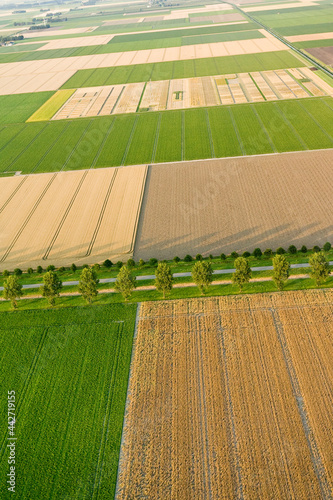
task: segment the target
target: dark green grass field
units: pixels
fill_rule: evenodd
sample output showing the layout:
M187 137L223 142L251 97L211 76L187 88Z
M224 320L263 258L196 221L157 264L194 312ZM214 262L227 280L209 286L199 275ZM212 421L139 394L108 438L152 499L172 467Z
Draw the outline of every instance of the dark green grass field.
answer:
M1 313L1 362L0 373L2 393L1 404L1 473L3 486L8 471L7 423L7 391L16 391L16 496L22 500L89 498L109 499L114 497L119 453L128 380L136 310L136 305L114 305L82 307L54 310L24 311L9 313ZM1 499L11 499L13 494L3 487Z
M0 129L0 172L9 174L18 171L25 173L35 173L137 164L177 161L217 157L222 157L329 148L333 147L333 124L331 119L333 106L333 98L326 97L295 100L188 109L184 110L132 114L80 119L8 125Z
M17 94L2 96L0 96L0 124L17 123L26 121L38 108L52 96L54 92L41 92L37 93Z
M125 83L145 82L150 80L155 81L176 78L185 78L224 74L236 72L261 71L300 67L305 65L288 51L277 51L272 52L231 56L204 58L192 60L167 62L122 66L111 68L102 68L82 70L76 72L62 87L67 89L94 86L111 85Z

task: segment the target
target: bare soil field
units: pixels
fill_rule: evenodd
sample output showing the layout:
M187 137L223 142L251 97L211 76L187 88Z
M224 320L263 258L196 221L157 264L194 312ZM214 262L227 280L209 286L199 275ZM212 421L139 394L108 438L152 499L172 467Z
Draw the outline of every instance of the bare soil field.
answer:
M128 260L132 254L147 171L145 166L121 168L112 168L34 175L0 179L1 194L0 221L2 229L0 244L0 270L41 265L45 267L50 263L57 266L69 265L73 262L86 263L100 262L108 258Z
M333 325L333 292L328 291L305 291L232 297L223 297L143 303L139 306L137 328L133 354L117 483L116 500L126 500L136 498L157 499L230 498L265 499L288 498L329 498L332 491L333 412L332 387L333 369L331 361Z
M44 46L37 50L43 49L44 50L50 50L68 48L82 47L100 45L104 45L108 43L115 35L96 35L98 36L82 37L53 40L48 42Z
M333 150L323 150L244 157L155 165L149 167L144 200L141 212L134 254L135 260L155 257L161 259L200 253L204 255L250 251L257 247L275 249L281 246L287 248L294 243L298 248L304 244L310 248L333 240L332 207L331 198Z
M331 46L332 47L327 47L307 48L306 50L317 59L318 59L328 65L332 66L333 64L333 47Z

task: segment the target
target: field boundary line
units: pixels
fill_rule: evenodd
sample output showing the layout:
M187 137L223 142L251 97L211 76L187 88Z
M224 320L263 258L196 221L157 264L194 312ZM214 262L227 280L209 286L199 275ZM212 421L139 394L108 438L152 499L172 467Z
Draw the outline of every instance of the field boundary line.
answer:
M111 374L106 406L102 433L95 472L94 482L92 489L92 500L98 498L99 492L102 476L103 468L103 464L107 439L108 439L108 435L110 414L113 398L113 392L112 390L114 386L116 374L117 372L122 342L123 327L123 323L119 323L117 334L117 342L115 352L114 361ZM96 483L98 477L98 485Z
M251 108L258 121L268 140L274 152L276 153L278 152L273 141L273 140L270 135L256 109L255 106L251 106Z
M275 101L273 104L274 108L276 108L278 112L281 116L283 120L284 120L286 124L291 130L300 143L307 151L311 150L302 138L297 131L294 126L285 115L284 113L278 105L279 104Z
M101 143L91 164L90 169L94 169L95 166L97 162L103 148L113 128L116 118L114 116L113 118L110 125L110 126L105 135L102 142ZM112 168L114 167L109 167Z
M143 89L141 93L137 107L135 113L138 113L140 109L141 101L142 103L143 96L147 87L148 82L145 82L144 85Z
M110 115L112 115L121 98L123 93L125 89L127 84L124 84L122 88L112 108Z
M134 225L132 238L129 251L126 253L134 253L135 244L136 240L137 232L139 224L139 220L141 213L142 204L146 187L146 183L148 174L149 167L150 166L146 165L144 176L142 183L141 191L138 206L138 208Z
M138 113L135 117L135 118L130 135L121 161L121 166L124 166L126 158L128 154L133 138L137 126L138 120L140 115Z
M154 163L155 158L156 154L159 137L161 123L162 115L163 114L159 113L159 116L155 134L155 137L153 149L151 160L151 163Z
M252 81L255 86L263 98L266 103L267 101L267 100L257 83L254 79L251 73L252 72L248 72L248 74Z
M317 442L309 420L309 418L294 364L292 358L284 332L284 329L277 310L271 307L269 309L271 313L277 337L281 347L291 386L298 410L307 442L313 467L321 490L323 499L327 500L331 500L332 496L328 480L323 462Z
M87 177L89 170L87 170L82 176L71 199L70 200L64 213L58 225L57 229L56 229L49 245L46 250L45 255L41 258L46 261L48 257L58 236L72 207L86 177Z
M11 162L6 168L10 168L30 147L33 144L49 125L49 123L47 123L34 137L27 145Z
M97 114L97 116L103 116L105 115L101 115L102 110L103 110L106 105L107 100L109 99L112 94L114 90L114 86L113 86L108 94L105 99L103 104L99 110Z
M241 150L243 152L243 156L250 156L252 155L247 155L246 152L244 145L240 136L240 134L234 117L232 113L231 106L228 106L228 110L230 118L234 128ZM235 158L237 158L236 156Z
M211 128L209 117L208 110L209 109L205 108L205 111L207 128L209 136L211 153L212 158L215 158L215 152Z
M181 134L181 157L182 161L185 161L185 112L183 109L181 113L182 118L182 122L181 127L182 125Z
M137 307L134 332L133 336L131 358L129 368L128 382L127 385L126 399L123 419L123 423L121 437L121 441L118 462L116 482L115 493L115 500L120 493L119 488L119 481L120 473L122 465L124 458L122 452L125 439L126 429L126 420L128 415L128 411L130 403L131 392L130 391L130 385L132 372L132 368L136 351L136 338L137 340L139 322L141 318L140 314L142 303L138 301Z
M226 411L228 418L228 434L231 433L231 441L230 446L232 450L232 461L237 483L236 487L237 489L237 500L244 500L242 477L242 469L240 464L239 451L236 430L234 413L229 380L229 373L227 363L227 356L224 338L224 329L222 324L220 312L216 310L214 313L218 320L220 337L219 350L222 364L224 369L223 371L224 393L226 401Z
M22 224L20 228L17 232L11 243L7 249L5 253L0 260L0 262L4 262L13 248L22 233L29 222L31 218L37 209L40 203L53 182L58 174L58 172L52 175L52 177L36 201L30 212Z
M96 224L94 231L85 256L89 256L91 253L97 237L100 228L109 199L118 171L118 168L115 168L111 179L109 185L107 192L105 196L103 204L100 211L99 217Z

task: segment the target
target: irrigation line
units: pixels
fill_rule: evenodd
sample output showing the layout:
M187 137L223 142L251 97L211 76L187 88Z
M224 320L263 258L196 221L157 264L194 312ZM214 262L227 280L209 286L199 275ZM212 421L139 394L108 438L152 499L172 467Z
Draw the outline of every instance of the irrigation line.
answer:
M46 250L45 255L41 258L46 261L48 257L61 230L70 211L81 188L83 183L86 178L89 171L90 170L86 170L82 176L76 189L71 199L61 220L55 232L49 245Z
M2 206L0 209L0 215L6 207L14 197L24 183L28 178L27 176L23 176L25 177L23 179L11 194L4 204Z
M147 166L146 165L144 178L142 184L139 202L138 207L138 209L136 213L136 217L134 225L130 247L127 253L134 253L134 249L135 245L137 231L139 223L139 219L140 217L142 204L144 197L144 195L146 188L148 173L149 166Z

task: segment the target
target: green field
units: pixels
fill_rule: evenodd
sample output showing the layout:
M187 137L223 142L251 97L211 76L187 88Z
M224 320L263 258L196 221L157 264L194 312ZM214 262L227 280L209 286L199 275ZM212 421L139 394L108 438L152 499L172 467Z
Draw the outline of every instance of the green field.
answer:
M22 500L85 498L110 499L114 494L132 347L136 305L118 305L70 308L55 310L23 311L1 314L1 333L0 340L2 361L0 370L3 395L1 402L1 415L7 415L7 390L16 392L17 482L17 493ZM1 473L3 478L8 473L7 418L1 418ZM3 487L1 499L9 499L13 493Z
M237 72L241 72L273 70L305 66L302 62L288 51L277 51L272 52L231 56L205 58L181 61L167 62L122 66L111 68L104 68L81 70L77 71L62 87L67 89L93 86L112 85L124 83L146 82L150 80L155 81L177 78L185 78L225 74Z
M83 47L45 50L31 50L30 46L19 46L20 51L11 50L8 54L0 50L0 63L16 62L68 57L104 54L137 50L172 47L179 47L183 45L242 40L257 38L265 38L260 32L252 29L258 27L252 23L251 26L247 25L240 25L232 30L232 25L226 33L224 26L219 26L160 32L156 32L131 35L123 35L114 37L108 44L102 45L96 45ZM24 47L24 53L22 47Z
M24 122L52 96L54 92L40 92L38 93L17 94L0 96L0 107L1 111L0 116L0 125L5 124Z
M9 125L0 130L0 172L12 172L35 173L103 167L208 158L327 148L333 147L333 124L331 118L333 99L326 97L216 107L206 108L197 108L175 111L154 112L79 119Z

